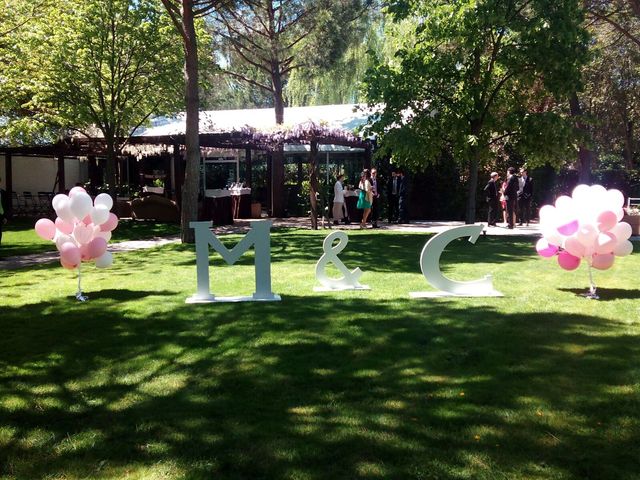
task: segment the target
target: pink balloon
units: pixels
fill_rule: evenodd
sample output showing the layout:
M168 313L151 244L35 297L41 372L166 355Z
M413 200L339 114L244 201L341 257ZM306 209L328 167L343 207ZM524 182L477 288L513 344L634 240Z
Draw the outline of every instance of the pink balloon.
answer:
M574 236L567 238L564 245L564 249L572 255L576 257L580 258L584 257L585 253L585 247L579 240L579 239Z
M84 244L86 245L80 245L79 249L81 254L81 260L84 261L88 261L92 259L92 258L89 251L89 244Z
M578 220L573 220L557 228L558 232L564 236L570 236L572 235L578 230L579 224Z
M82 219L82 223L86 224L84 225L88 225L92 224L92 219L89 213Z
M75 225L73 232L73 236L78 243L82 245L87 244L92 240L94 231L92 226L88 226L80 222Z
M46 218L42 218L37 221L35 225L35 230L38 236L42 238L47 240L51 240L55 237L56 233L56 228L54 223L50 220Z
M55 221L55 227L61 232L65 234L70 235L73 231L73 224L68 223L58 217Z
M54 223L48 219L44 218L38 220L35 225L35 230L38 235L42 238L46 240L52 240L56 232L56 227Z
M586 225L581 225L575 236L580 242L583 246L588 247L592 246L594 242L598 235L598 233L594 226L590 224L584 224Z
M88 250L91 258L97 258L103 255L107 248L107 242L104 238L98 237L92 240L88 245Z
M611 253L617 244L617 240L615 236L609 232L601 232L598 236L596 240L595 247L595 253L600 254Z
M611 211L603 211L597 218L597 223L598 229L602 232L608 231L612 229L617 223L617 217L615 212Z
M71 243L66 243L61 246L60 251L61 258L64 262L68 264L77 266L81 261L81 253L79 248L75 245Z
M63 267L67 269L75 269L77 266L77 264L73 264L69 263L66 261L61 257L60 258L60 262Z
M566 251L562 251L558 256L558 262L559 266L565 270L570 271L577 269L579 267L581 260L577 257L572 255Z
M101 225L100 224L100 229L105 232L114 230L117 227L118 223L118 218L114 213L110 213L107 221Z
M601 270L605 270L609 268L613 265L615 258L613 253L607 253L605 254L595 254L592 258L592 266L597 269Z
M95 239L96 238L99 237L104 238L107 242L111 239L112 235L112 233L110 232L103 232L99 230L100 227L98 225L97 229L98 228L99 231L94 234Z
M74 186L69 192L69 197L73 197L75 195L79 193L86 193L86 190L82 187L78 186Z
M558 252L558 246L551 244L545 239L541 237L536 244L536 250L539 255L546 258L551 257Z

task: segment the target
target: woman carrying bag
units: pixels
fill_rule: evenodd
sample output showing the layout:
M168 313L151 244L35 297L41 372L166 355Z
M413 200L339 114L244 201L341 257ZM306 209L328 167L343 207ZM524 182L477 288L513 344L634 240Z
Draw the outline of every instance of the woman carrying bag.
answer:
M363 210L362 221L361 219L360 228L362 229L366 228L366 223L371 211L371 209L373 198L373 194L371 180L371 172L366 168L362 173L359 185L360 192L357 204L357 208Z

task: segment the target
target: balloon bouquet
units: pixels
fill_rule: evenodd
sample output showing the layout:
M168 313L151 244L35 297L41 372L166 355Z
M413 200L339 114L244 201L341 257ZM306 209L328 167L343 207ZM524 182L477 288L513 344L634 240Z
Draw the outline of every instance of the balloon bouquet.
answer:
M52 205L57 215L55 222L47 218L39 219L35 225L36 232L41 238L54 241L60 254L60 262L63 267L72 270L78 268L78 290L75 298L80 301L84 301L88 299L81 291L81 262L94 260L97 268L108 268L113 262L112 254L107 249L107 244L111 237L111 233L116 227L118 223L118 217L110 211L113 205L113 201L110 195L104 193L97 196L94 202L83 187L75 187L70 190L69 195L59 194L52 198Z
M540 210L540 224L543 237L537 242L536 250L543 257L557 256L558 266L568 271L577 269L583 259L587 262L589 269L590 290L585 297L597 299L596 287L593 281L592 268L606 270L612 266L616 256L628 256L633 250L633 244L628 240L632 233L631 226L625 222L620 222L623 216L624 195L616 189L608 190L598 184L590 186L582 184L573 189L572 196L561 196L556 199L555 206L545 205Z

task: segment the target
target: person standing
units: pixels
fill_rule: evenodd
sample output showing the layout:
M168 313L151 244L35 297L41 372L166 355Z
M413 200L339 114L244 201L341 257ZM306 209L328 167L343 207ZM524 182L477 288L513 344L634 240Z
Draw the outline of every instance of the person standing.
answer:
M529 227L531 206L533 191L533 179L529 177L526 168L520 168L520 189L518 194L519 221L518 225L523 225L523 221Z
M334 187L333 210L332 210L334 222L337 226L341 220L346 222L344 212L344 188L342 183L344 179L344 174L339 174L335 183Z
M504 193L506 203L507 219L508 228L513 230L515 223L515 217L517 209L517 196L519 188L519 183L518 178L515 174L515 167L509 167L507 171L507 184Z
M398 196L399 216L398 223L409 223L408 200L408 180L404 174L404 170L400 169L398 171L399 184L398 191Z
M399 205L398 204L399 198L398 194L399 190L399 178L396 171L394 170L391 175L390 179L387 186L388 194L388 218L390 223L397 220L398 218Z
M496 226L497 221L500 208L499 197L500 199L500 190L498 186L498 182L499 176L497 172L492 172L490 175L490 179L484 189L485 194L488 207L488 226Z
M379 208L379 196L377 174L377 169L372 167L371 172L372 200L371 215L370 217L372 225L372 228L378 228Z
M371 211L372 200L373 200L371 181L371 172L366 168L362 173L359 185L360 190L357 208L363 210L362 219L360 223L360 228L362 229L366 228L366 224Z
M1 246L2 239L3 225L7 223L6 213L8 209L8 205L6 197L6 191L0 187L0 244ZM0 181L2 180L0 177Z

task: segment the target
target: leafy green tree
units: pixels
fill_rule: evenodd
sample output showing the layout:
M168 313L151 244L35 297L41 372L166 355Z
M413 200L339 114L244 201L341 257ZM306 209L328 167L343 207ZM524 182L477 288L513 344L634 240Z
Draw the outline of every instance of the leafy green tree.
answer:
M596 168L599 155L611 150L622 151L627 168L632 168L635 147L634 134L637 123L638 108L637 69L640 46L640 0L583 0L586 16L586 25L593 38L591 45L592 60L584 70L586 89L581 95L574 91L570 99L571 113L577 120L577 127L581 133L578 152L578 167L581 183L590 182L592 168Z
M329 68L343 53L356 36L356 30L352 29L353 21L361 16L370 2L366 0L246 0L238 7L218 8L212 16L218 26L217 33L226 41L228 52L224 67L225 73L256 88L260 89L272 96L277 124L283 124L285 103L284 90L287 80L293 71L305 68Z
M393 0L388 3L388 11L395 20L412 20L416 24L396 53L394 61L380 64L370 70L366 83L367 96L370 103L384 107L373 115L375 131L382 135L383 153L392 153L395 159L410 164L432 163L446 150L467 169L468 196L465 219L469 223L475 222L478 170L493 154L495 147L508 141L526 156L530 165L562 158L571 146L572 130L553 99L561 99L578 87L581 66L585 63L588 36L582 26L582 9L577 0L419 0Z
M640 115L640 48L626 36L609 29L593 28L596 41L593 47L593 59L585 70L584 109L591 119L590 133L599 153L609 152L621 155L627 168L634 168L637 147L635 139Z
M105 139L107 163L106 178L113 195L115 186L115 161L131 133L152 115L176 111L180 107L176 93L180 68L180 54L172 27L156 0L60 0L50 4L12 43L10 50L13 63L4 69L5 83L15 92L14 97L20 100L4 130L20 140L28 140L28 132L49 132L50 136L60 132L74 131L87 136L95 136L97 130Z
M313 66L308 68L293 70L288 79L285 89L285 95L286 103L290 105L318 105L356 103L363 101L363 93L361 87L361 82L365 77L367 70L373 66L370 52L374 52L384 57L384 36L382 16L380 10L374 7L368 10L361 16L352 22L353 40L349 42L343 54L327 67L318 68Z

